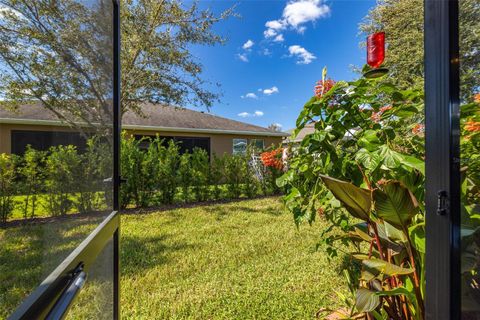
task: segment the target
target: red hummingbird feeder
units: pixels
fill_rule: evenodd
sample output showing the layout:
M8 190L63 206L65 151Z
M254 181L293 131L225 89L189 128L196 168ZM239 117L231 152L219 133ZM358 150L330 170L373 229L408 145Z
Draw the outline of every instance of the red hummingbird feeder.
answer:
M373 34L372 34L367 37L367 63L372 69L365 73L364 76L367 78L376 78L384 75L388 73L388 69L380 67L384 61L385 57L385 32L378 32Z

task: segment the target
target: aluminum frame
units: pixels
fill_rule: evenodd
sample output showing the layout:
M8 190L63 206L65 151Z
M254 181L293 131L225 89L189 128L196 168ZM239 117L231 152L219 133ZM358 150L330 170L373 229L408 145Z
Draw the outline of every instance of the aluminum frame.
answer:
M460 173L459 86L459 29L458 0L424 0L425 15L424 19L425 27L424 41L425 55L425 106L426 128L425 144L426 150L426 257L425 261L426 279L426 320L460 319L461 302L460 297Z

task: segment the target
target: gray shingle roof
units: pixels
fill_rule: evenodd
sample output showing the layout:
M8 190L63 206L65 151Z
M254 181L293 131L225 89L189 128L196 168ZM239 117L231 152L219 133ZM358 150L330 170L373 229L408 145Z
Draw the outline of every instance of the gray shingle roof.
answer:
M245 132L246 134L253 133L265 135L284 136L288 136L288 133L278 132L274 132L266 128L221 117L205 112L200 112L189 109L147 103L142 105L142 111L146 117L140 116L130 111L127 112L123 115L122 124L125 128L132 129L148 129L152 130L156 128L160 130L177 129L182 129L182 131L202 131L221 132L223 131L235 133ZM0 123L15 119L18 124L23 120L27 120L31 123L36 121L40 122L44 121L49 122L59 121L55 115L40 104L28 104L20 106L15 112L0 107Z

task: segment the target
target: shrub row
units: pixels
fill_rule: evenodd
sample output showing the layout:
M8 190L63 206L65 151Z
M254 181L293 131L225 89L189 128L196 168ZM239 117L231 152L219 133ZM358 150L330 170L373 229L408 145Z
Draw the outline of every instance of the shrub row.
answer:
M180 153L180 146L172 141L167 141L158 137L149 141L139 140L124 135L122 139L121 168L122 176L126 181L121 185L120 200L122 208L133 207L148 207L166 204L239 198L279 193L275 181L282 171L272 167L266 167L252 157L251 149L246 155L208 155L204 149L195 149L190 153ZM111 150L109 144L94 138L88 141L85 152L79 153L74 146L64 146L52 147L46 152L28 148L23 156L0 154L0 222L5 223L15 213L15 218L29 219L38 216L58 216L76 212L83 213L107 209L111 201L111 185L105 179L112 176L112 165ZM147 141L148 147L144 147Z
M120 196L122 208L129 206L144 207L181 202L202 201L225 199L231 199L243 197L251 198L260 195L278 194L279 190L275 183L276 178L282 174L280 170L263 166L260 162L253 159L251 150L247 151L246 155L232 155L226 154L219 156L214 154L211 158L205 150L196 148L190 153L180 154L179 145L171 141L166 141L158 137L149 141L148 149L142 150L143 140L124 137L122 141L121 167L122 177L127 181L122 185Z

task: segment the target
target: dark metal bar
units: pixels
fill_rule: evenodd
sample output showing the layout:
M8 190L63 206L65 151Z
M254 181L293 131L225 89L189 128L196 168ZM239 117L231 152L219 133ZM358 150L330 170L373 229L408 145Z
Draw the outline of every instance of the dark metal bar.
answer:
M65 318L74 300L80 291L83 287L85 283L87 278L87 274L83 271L79 271L72 279L70 283L61 295L48 315L47 314L46 320L60 320Z
M72 275L80 264L83 264L83 269L86 273L96 260L97 257L119 228L119 214L115 210L64 260L40 285L15 311L8 319L14 320L19 319L31 320L32 319L43 319L50 311L65 288L69 285Z
M121 129L121 105L120 101L121 95L121 62L120 58L121 46L120 6L120 0L113 0L113 28L114 32L113 37L113 98L113 170L113 207L116 212L120 209L120 204L119 193L121 181L120 163ZM119 223L113 237L113 288L113 319L117 320L120 319L120 273L119 250L120 240L119 229L120 225Z
M460 319L460 238L459 234L460 214L460 180L459 161L460 157L459 140L459 50L458 27L458 0L425 0L425 84L426 148L426 279L426 319Z

